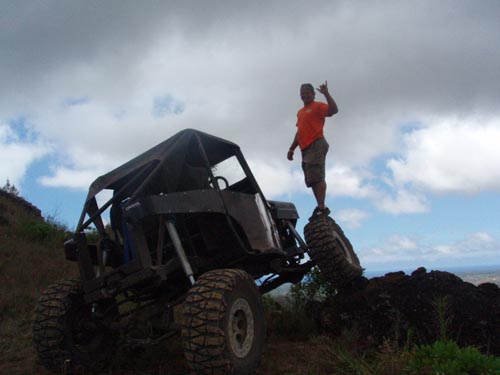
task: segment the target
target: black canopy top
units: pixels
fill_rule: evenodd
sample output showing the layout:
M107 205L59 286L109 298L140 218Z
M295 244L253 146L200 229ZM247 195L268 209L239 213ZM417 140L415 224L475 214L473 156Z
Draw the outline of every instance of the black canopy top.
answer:
M208 182L208 176L206 159L211 167L234 155L241 155L239 146L231 142L194 129L186 129L181 131L154 147L104 175L97 178L90 186L86 201L91 199L104 189L110 189L116 192L122 189L136 177L136 182L131 183L123 192L124 197L130 196L152 171L158 168L146 189L147 193L169 192L182 190L182 185L186 186L186 181L203 181L206 175L205 183Z

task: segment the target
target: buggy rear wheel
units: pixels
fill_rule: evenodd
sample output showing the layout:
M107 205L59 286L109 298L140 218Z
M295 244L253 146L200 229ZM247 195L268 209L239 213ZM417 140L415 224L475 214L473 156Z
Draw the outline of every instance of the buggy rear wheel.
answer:
M251 276L242 270L232 269L222 269L208 272L201 276L190 291L184 304L184 315L182 335L185 357L192 372L197 375L234 374L252 374L260 363L265 337L265 325L262 301L260 293Z
M112 319L118 311L114 301L108 301L93 307L84 303L82 287L78 280L64 280L50 286L40 297L36 306L32 330L35 349L42 364L50 371L67 373L67 371L94 368L110 359L115 349L116 337L104 323L104 319ZM99 315L99 319L94 318Z
M344 234L341 228L334 220L329 217L323 217L312 220L305 226L304 231L305 239L309 248L308 252L311 258L319 268L328 283L335 288L341 288L362 275L363 270L350 242Z

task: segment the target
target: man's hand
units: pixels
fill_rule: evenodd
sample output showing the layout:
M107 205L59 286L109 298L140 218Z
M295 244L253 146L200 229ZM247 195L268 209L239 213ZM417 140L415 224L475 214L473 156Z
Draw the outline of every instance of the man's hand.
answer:
M329 92L328 90L327 81L325 81L325 83L320 85L317 89L320 93L326 96Z
M337 105L335 101L331 96L328 89L327 82L326 80L325 83L320 85L320 87L316 89L324 95L329 107L328 110L328 117L329 117L337 113L338 113L338 109Z
M287 159L291 161L293 160L293 156L294 152L292 149L289 149L287 155Z

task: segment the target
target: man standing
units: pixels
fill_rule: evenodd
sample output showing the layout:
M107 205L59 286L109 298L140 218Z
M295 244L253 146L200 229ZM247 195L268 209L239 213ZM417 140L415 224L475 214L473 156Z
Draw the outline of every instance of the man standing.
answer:
M338 112L338 107L328 90L327 81L317 89L323 95L328 103L316 102L314 87L309 83L300 85L300 96L305 106L299 110L297 114L297 131L294 138L287 155L288 160L293 160L294 149L299 146L302 153L302 166L304 173L306 186L312 188L315 197L317 202L317 206L314 210L311 219L324 215L328 215L330 211L325 205L326 188L325 173L325 161L329 146L324 137L323 129L326 117L330 117Z

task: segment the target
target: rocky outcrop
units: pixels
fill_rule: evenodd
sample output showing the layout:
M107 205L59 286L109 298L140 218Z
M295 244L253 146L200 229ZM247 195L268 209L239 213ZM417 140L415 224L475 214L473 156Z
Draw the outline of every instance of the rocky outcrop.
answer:
M475 286L448 272L436 271L427 272L426 268L419 268L410 275L400 272L389 273L384 276L370 279L362 278L326 300L316 311L316 319L321 331L331 335L339 335L342 328L356 328L361 336L370 341L381 344L386 338L399 340L403 344L409 340L419 343L431 343L437 339L447 337L462 345L472 345L487 353L500 354L500 289L496 284L487 283Z

